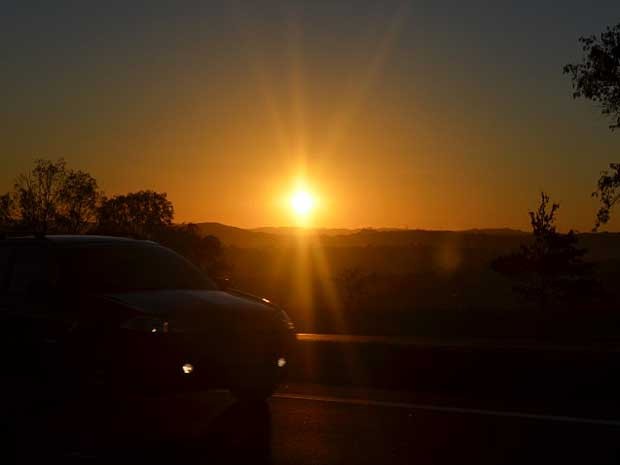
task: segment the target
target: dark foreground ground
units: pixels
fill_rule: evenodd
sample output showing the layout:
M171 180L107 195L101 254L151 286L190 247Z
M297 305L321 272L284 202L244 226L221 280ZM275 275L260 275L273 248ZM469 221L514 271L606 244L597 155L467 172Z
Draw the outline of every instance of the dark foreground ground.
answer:
M4 405L1 463L186 464L238 463L251 464L441 464L445 463L574 464L620 464L620 419L608 414L605 407L587 414L567 406L563 413L540 406L513 405L509 402L487 402L435 395L315 385L289 385L266 403L244 404L235 402L224 390L182 395L124 399L109 403L94 399L85 399L70 406L45 408L29 403L19 404L8 402Z
M208 391L183 395L125 396L112 400L93 395L61 405L39 400L46 389L35 385L32 393L19 389L11 391L3 379L3 401L0 419L0 463L145 464L386 464L451 463L494 464L620 464L620 352L616 345L582 346L532 345L516 342L461 341L453 342L300 335L296 359L291 360L291 383L267 402L248 404L238 403L225 391Z

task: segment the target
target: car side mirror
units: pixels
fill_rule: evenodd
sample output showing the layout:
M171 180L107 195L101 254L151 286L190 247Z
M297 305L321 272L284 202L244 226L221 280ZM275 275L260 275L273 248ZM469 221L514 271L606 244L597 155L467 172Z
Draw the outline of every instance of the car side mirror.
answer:
M216 284L220 290L225 291L229 289L231 282L231 281L229 277L216 277L215 280Z

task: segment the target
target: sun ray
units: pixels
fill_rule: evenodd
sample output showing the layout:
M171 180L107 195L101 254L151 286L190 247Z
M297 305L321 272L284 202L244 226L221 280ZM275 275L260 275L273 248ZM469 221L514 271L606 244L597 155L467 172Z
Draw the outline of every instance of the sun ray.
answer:
M335 114L329 128L323 153L328 155L334 152L346 132L361 109L364 101L379 77L399 36L409 12L408 2L404 2L394 13L383 38L378 44L368 68L351 93L348 103L343 104Z
M240 42L247 58L249 71L256 82L258 93L265 109L265 113L271 121L271 129L274 135L275 141L279 149L281 154L289 154L291 149L287 135L288 133L285 123L285 119L282 115L282 111L278 108L276 95L273 89L275 85L275 80L269 75L267 62L257 45L261 43L261 38L257 27L253 27L251 23L239 20L237 24L237 31L240 38ZM236 3L236 7L241 11L237 18L246 18L250 16L240 3Z

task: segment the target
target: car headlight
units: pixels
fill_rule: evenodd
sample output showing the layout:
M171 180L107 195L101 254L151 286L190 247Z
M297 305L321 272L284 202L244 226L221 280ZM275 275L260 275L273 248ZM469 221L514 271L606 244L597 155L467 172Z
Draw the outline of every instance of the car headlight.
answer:
M155 334L168 333L169 331L169 323L162 319L156 317L140 316L126 321L121 326L122 328L127 329Z

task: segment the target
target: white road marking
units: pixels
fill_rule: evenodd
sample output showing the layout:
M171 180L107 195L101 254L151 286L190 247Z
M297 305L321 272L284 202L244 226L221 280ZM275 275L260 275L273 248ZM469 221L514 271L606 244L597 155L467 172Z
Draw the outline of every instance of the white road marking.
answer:
M304 400L322 402L384 407L437 412L502 417L558 422L620 427L620 420L611 420L552 415L527 413L512 411L504 411L444 406L399 402L370 400L340 397L323 396L287 393L277 393L272 396L278 398Z

